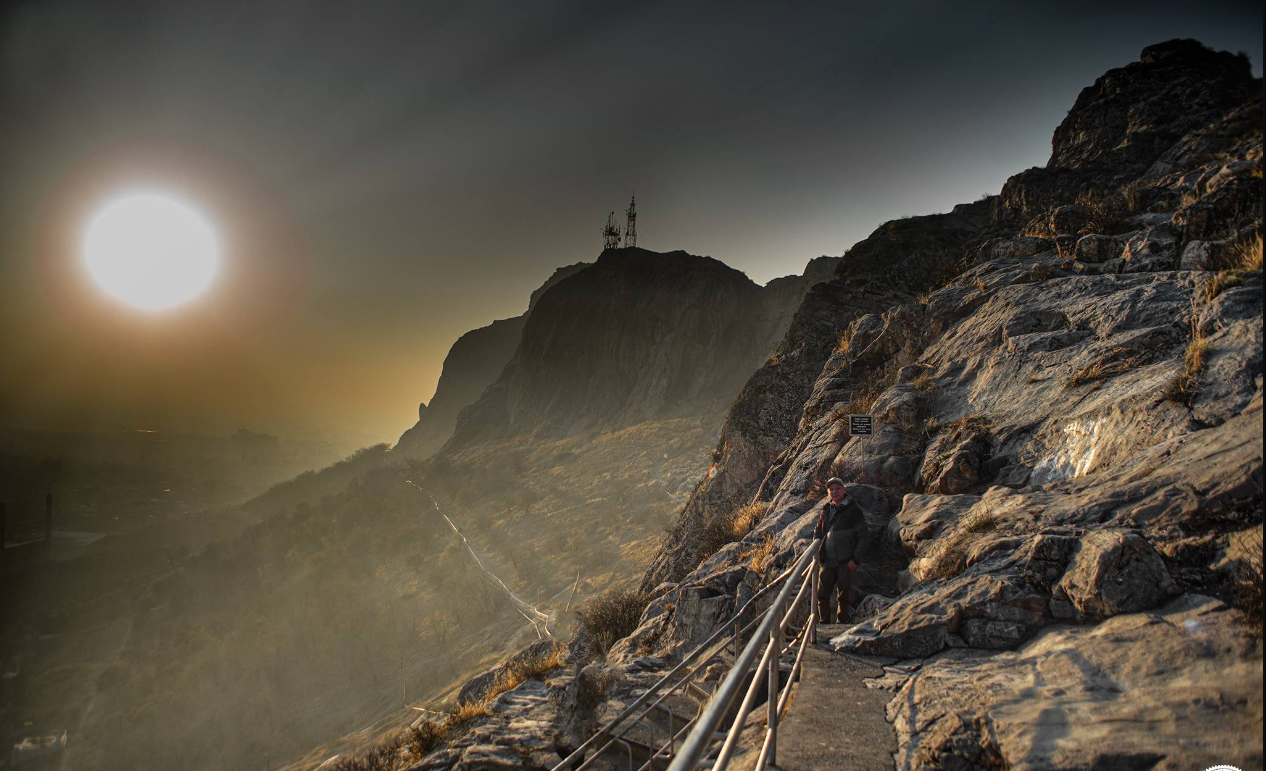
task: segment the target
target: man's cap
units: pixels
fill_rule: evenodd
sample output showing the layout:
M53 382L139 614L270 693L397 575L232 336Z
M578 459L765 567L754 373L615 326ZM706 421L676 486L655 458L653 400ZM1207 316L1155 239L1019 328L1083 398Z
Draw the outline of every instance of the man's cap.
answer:
M826 481L825 486L829 488L830 484L837 483L842 487L846 486L844 482L841 478L837 477L832 477Z

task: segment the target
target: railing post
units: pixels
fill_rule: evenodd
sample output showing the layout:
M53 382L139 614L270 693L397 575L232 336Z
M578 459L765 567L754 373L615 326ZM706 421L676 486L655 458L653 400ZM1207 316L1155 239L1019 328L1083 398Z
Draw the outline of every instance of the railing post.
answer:
M675 749L675 738L674 713L670 706L668 721L668 731L669 741L667 757L666 759L668 763L671 763ZM652 760L652 771L654 771L654 766Z
M779 667L781 655L781 624L776 622L772 626L770 632L770 643L774 647L769 662L767 690L767 702L768 706L767 727L770 733L769 752L767 756L767 764L772 765L776 763L776 747L778 715L777 705L779 690ZM774 619L780 619L784 612L783 607L779 604L770 610L776 614Z
M817 643L818 605L819 581L819 572L816 568L816 558L810 562L809 568L810 572L811 590L809 599L811 624L809 632L809 641L812 645Z

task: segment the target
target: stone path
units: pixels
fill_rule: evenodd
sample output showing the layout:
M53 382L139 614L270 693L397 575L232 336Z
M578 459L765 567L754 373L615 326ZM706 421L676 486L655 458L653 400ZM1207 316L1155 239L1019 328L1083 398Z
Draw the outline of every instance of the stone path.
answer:
M896 742L892 727L885 719L885 709L892 693L865 687L864 679L883 676L882 666L892 660L833 653L827 641L844 627L819 626L818 645L806 649L802 677L778 733L777 768L786 771L872 771L892 768Z

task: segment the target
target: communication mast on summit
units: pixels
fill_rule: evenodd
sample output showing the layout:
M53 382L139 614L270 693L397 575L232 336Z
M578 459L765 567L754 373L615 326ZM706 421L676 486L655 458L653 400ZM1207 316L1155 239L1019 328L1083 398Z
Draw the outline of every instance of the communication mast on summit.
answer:
M604 250L611 249L616 249L620 247L621 233L620 229L616 222L613 210L608 215L607 225L602 230L604 241Z
M637 216L635 204L635 192L626 211L626 225L624 233L624 243L625 247L635 247L637 240L636 220Z

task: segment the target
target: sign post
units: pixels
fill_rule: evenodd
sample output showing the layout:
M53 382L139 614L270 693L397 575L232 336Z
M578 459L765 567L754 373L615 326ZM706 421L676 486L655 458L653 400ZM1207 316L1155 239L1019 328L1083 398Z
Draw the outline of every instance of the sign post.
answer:
M870 414L851 414L848 416L849 422L849 432L850 436L872 436L874 433L874 416Z

